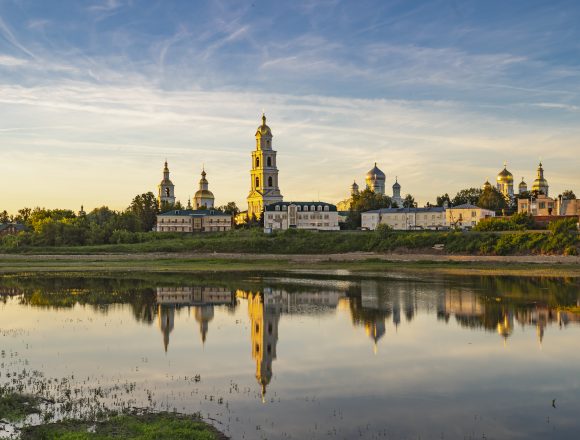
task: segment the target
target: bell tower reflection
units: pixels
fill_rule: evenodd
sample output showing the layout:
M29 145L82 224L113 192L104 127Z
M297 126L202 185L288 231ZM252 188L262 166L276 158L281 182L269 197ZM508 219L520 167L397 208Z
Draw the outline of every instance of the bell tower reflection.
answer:
M163 340L165 352L167 352L169 343L170 335L174 328L174 323L175 311L174 307L170 307L159 305L158 308L158 322L159 328L163 335Z
M265 401L266 389L272 378L272 363L276 358L276 347L278 340L278 329L281 312L281 310L275 296L269 294L266 290L263 294L249 292L247 298L249 315L251 327L252 356L256 363L256 378L261 387L262 401Z

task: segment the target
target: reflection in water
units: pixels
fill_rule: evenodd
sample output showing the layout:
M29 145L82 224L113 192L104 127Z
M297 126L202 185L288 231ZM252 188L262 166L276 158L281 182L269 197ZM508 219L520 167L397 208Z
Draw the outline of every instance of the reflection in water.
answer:
M152 377L151 388L166 400L180 401L182 411L204 411L224 423L232 423L231 435L245 429L245 438L408 438L435 438L424 433L461 432L462 436L444 438L476 438L474 427L465 420L482 420L481 414L493 421L481 426L495 434L486 438L517 438L516 432L531 438L547 438L541 428L529 433L524 414L528 400L535 399L531 418L544 414L543 401L552 402L557 392L562 411L580 411L577 389L578 358L570 341L580 328L580 314L572 312L580 305L578 280L535 278L457 277L324 279L320 277L246 278L207 280L182 275L180 279L129 280L57 278L0 280L0 310L14 310L24 316L32 310L66 316L67 322L53 326L51 335L59 341L52 350L67 353L82 377L106 377L101 370L84 372L81 359L86 341L75 347L67 330L69 325L90 327L89 320L109 316L107 331L86 332L95 345L92 366L106 355L115 368L111 381L117 381L119 368L126 368L129 356L99 341L113 328L124 341L126 350L142 359L138 369L132 365L135 382ZM281 426L290 416L310 421L309 429L293 425L252 436L247 433L258 425ZM14 350L34 350L49 342L39 339L20 348L13 338ZM494 411L498 393L507 394L510 404ZM562 433L576 422L560 415ZM356 424L375 425L378 429L372 436ZM204 351L194 354L190 348L201 340ZM516 430L502 430L509 415ZM191 388L191 377L200 374L205 378ZM225 410L212 395L230 400ZM418 414L425 429L409 418L409 414ZM40 350L36 364L43 364L48 356ZM341 422L346 413L340 436L333 431ZM87 320L73 325L75 313ZM133 316L130 332L124 316ZM468 416L458 421L457 410ZM152 334L154 343L150 344L145 334ZM442 421L430 417L435 410ZM554 332L552 328L565 329L569 332ZM53 361L61 368L59 357Z

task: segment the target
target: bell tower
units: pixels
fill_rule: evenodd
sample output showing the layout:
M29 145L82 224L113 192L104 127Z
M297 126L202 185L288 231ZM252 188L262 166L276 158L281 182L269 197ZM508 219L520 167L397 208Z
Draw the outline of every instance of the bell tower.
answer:
M248 216L253 217L260 218L264 207L270 204L283 201L278 184L278 172L276 160L277 152L272 149L272 134L270 129L266 123L266 118L264 114L262 116L262 124L258 128L255 135L256 141L256 148L252 153L252 160L250 192L247 198L248 206Z
M168 165L167 160L164 164L163 175L163 179L158 186L158 202L160 206L164 204L170 205L174 205L175 203L174 186L170 179Z

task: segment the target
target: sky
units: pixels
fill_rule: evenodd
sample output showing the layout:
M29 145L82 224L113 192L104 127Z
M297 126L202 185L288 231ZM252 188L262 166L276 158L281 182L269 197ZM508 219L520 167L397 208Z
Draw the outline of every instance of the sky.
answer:
M251 152L255 144L254 135L263 110L274 135L273 144L278 153L279 183L285 200L321 200L333 203L346 198L353 179L363 186L365 173L376 163L387 174L387 190L397 178L404 194L411 193L420 204L434 201L436 196L493 181L505 161L517 184L523 176L530 187L541 158L552 196L568 188L580 192L580 2L520 0L503 1L321 0L265 1L135 0L0 0L0 209L14 213L23 206L90 210L101 205L124 210L136 194L156 190L167 158L177 198L184 203L196 192L203 166L218 206L234 200L243 209L250 186Z

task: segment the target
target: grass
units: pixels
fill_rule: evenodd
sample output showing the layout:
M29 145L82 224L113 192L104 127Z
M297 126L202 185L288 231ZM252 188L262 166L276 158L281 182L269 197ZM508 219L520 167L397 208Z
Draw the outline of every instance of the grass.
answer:
M213 440L226 438L214 428L195 416L190 416L173 413L147 413L145 414L127 414L115 416L105 421L95 423L91 422L66 421L31 427L24 428L21 433L21 440L111 440L115 439L134 440L159 440L163 439L180 440Z
M4 390L0 388L0 420L4 420L8 422L17 422L22 420L32 414L36 414L40 413L39 405L41 400L34 396L18 394Z

